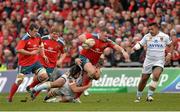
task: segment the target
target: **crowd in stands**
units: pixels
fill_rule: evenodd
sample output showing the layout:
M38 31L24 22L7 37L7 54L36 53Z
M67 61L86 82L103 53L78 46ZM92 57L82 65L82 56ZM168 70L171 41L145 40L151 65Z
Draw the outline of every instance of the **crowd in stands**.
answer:
M41 36L48 34L49 30L52 26L56 26L61 30L60 35L63 37L66 44L66 57L63 61L58 61L58 67L67 67L71 66L77 56L80 49L81 44L77 38L79 34L85 33L98 32L98 27L106 27L109 31L108 35L110 39L111 39L124 48L129 54L131 62L143 62L145 55L145 47L134 53L131 52L132 46L142 38L148 31L148 23L154 21L158 23L161 30L162 31L170 36L173 42L174 48L172 55L172 62L169 66L173 66L173 62L179 62L180 58L180 1L172 0L0 0L0 63L7 66L9 70L16 68L17 62L17 55L15 51L16 45L20 39L28 30L28 26L33 22L37 23L40 27L39 32ZM114 67L118 66L118 63L123 62L125 63L124 59L121 53L116 52L111 49L105 49L104 54L104 66Z

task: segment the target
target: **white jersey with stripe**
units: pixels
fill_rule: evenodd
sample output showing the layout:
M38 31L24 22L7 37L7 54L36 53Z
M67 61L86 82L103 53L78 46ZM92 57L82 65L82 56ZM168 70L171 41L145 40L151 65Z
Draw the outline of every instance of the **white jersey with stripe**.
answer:
M160 31L159 32L157 35L153 36L150 33L146 34L140 42L140 43L142 46L147 45L146 57L147 59L156 60L164 60L165 56L165 50L167 45L171 44L172 41L168 35Z
M75 81L77 85L77 86L81 85L79 81L79 78L83 78L81 77L80 77L77 79L71 78L69 77L67 73L64 74L60 77L63 78L64 78L66 82L65 83L60 89L59 87L59 92L60 90L62 94L66 96L76 97L75 96L75 95L73 91L71 89L69 85L69 84L71 81Z

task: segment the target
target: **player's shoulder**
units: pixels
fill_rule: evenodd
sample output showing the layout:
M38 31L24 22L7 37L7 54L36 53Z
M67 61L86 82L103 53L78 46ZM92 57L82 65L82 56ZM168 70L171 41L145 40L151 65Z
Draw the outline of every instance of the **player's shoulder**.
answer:
M149 33L145 34L143 38L151 37L151 35L152 34Z
M47 40L50 39L50 35L45 35L41 37L43 40Z
M21 40L28 40L30 37L31 36L27 33L25 34L21 37Z
M166 38L169 38L169 35L165 33L160 31L158 35L159 36Z
M65 46L65 42L63 38L61 37L60 36L57 40L58 43L64 46Z

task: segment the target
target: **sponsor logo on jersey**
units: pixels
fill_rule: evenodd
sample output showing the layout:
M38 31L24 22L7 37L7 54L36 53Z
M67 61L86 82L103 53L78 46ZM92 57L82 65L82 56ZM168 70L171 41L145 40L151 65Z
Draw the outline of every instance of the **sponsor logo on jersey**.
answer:
M163 45L161 44L149 44L149 46L147 47L152 48L163 48Z
M158 40L154 40L154 43L158 43Z

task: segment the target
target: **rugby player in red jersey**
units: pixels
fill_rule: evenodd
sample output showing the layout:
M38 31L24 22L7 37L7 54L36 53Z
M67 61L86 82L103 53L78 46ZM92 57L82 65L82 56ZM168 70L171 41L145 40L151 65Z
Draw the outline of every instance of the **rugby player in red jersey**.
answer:
M12 102L13 97L17 90L19 86L23 81L24 78L26 74L35 73L33 80L33 81L28 87L28 89L26 88L28 90L41 82L46 80L48 79L48 75L47 75L46 71L40 63L39 60L39 56L41 40L40 36L38 36L38 32L39 28L38 25L37 25L33 23L33 24L30 25L29 30L21 39L18 43L16 49L16 50L18 54L18 74L16 78L15 82L11 87L11 89L8 97L8 101L11 102Z
M44 52L39 55L39 59L41 64L45 67L47 72L50 78L50 74L51 75L53 71L56 66L58 58L61 56L61 53L63 58L64 56L63 57L64 51L64 49L65 43L62 38L59 37L59 32L58 28L52 27L50 31L50 34L48 35L43 36L42 39L42 43L44 50L43 50Z
M88 84L91 79L93 79L98 80L100 77L100 67L97 66L101 55L102 55L105 48L109 47L118 51L122 53L125 59L125 61L129 61L129 55L124 50L124 49L114 42L112 40L108 39L107 34L107 29L103 28L101 29L100 29L99 33L93 34L94 33L90 34L90 33L83 34L79 36L79 40L84 44L81 45L85 48L80 52L79 61L77 57L76 63L77 62L81 62L81 66L82 65L85 72L87 72L87 75L83 75L83 85L84 85ZM77 96L77 99L81 94L80 92Z
M64 47L65 43L62 38L59 37L59 32L58 28L54 27L53 26L50 30L50 34L48 35L46 35L42 37L42 41L41 45L43 46L43 49L40 55L39 56L40 63L41 63L46 70L47 73L49 77L49 81L51 81L51 74L53 73L55 66L56 68L57 61L61 54L62 54L61 58L62 60L65 56L64 51ZM40 91L35 93L35 98L39 93Z

